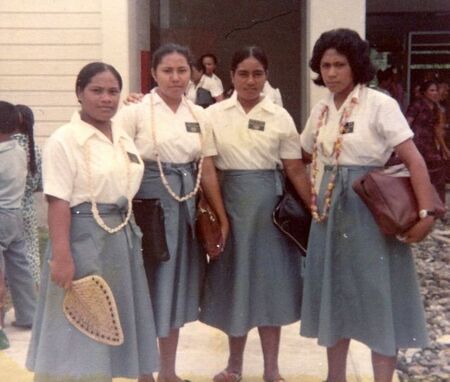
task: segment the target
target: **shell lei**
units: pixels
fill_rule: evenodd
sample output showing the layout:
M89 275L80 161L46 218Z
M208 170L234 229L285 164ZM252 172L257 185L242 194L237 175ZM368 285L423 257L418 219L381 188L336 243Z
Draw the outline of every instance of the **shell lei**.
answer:
M91 168L90 161L90 153L89 148L87 143L85 143L84 150L84 154L87 166L88 183L90 198L91 205L91 209L94 219L99 226L111 235L119 231L128 224L132 214L132 196L130 195L131 183L130 163L124 147L122 142L120 141L118 142L125 160L126 165L127 181L127 196L128 206L127 214L123 222L117 226L113 228L106 225L106 224L100 215L93 193L92 180Z
M201 179L203 167L203 163L204 157L202 153L198 163L198 170L196 182L194 190L183 196L177 195L172 189L164 173L160 157L156 136L156 127L154 113L153 96L151 93L150 97L151 127L153 143L154 143L154 152L159 171L162 183L168 192L173 198L179 202L183 202L195 196L198 192L200 188ZM188 102L185 102L191 114L198 123L198 121L195 115ZM199 136L200 142L201 149L203 146L201 130Z
M338 135L333 147L334 158L333 169L329 179L324 197L324 204L322 213L320 213L318 205L318 195L315 186L317 175L319 171L317 162L318 152L318 137L320 130L326 122L328 115L329 109L327 105L324 106L319 117L316 131L315 133L312 153L311 190L311 213L313 218L319 223L324 222L327 218L331 203L332 194L335 186L339 157L342 150L342 138L345 131L345 126L357 102L357 97L352 97L349 106L344 109L339 124L338 131Z

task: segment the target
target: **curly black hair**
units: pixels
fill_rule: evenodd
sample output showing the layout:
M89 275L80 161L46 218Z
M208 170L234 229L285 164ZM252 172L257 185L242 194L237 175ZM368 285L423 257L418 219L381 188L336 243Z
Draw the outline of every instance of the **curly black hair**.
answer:
M371 62L369 54L370 50L369 43L361 38L358 33L350 29L340 28L324 32L315 43L309 65L312 71L318 74L317 78L312 81L319 86L325 86L320 71L320 63L325 52L329 49L334 49L340 54L346 56L352 71L353 79L355 84L362 84L367 83L372 80L376 72L375 68Z

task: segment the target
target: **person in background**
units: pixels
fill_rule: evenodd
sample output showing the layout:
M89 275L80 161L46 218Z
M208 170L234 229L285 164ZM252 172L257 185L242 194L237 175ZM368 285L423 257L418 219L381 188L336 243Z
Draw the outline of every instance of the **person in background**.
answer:
M392 97L397 100L398 103L402 112L404 112L406 108L405 99L405 92L402 83L402 73L398 67L392 67L391 70L391 79L392 79L390 88L389 89L389 93L390 91Z
M448 82L444 80L440 80L438 84L439 102L442 114L441 113L442 123L442 138L446 147L450 149L450 109L449 90L449 86ZM446 159L445 169L446 167L446 182L450 184L450 156L447 155Z
M281 166L297 192L305 202L309 202L309 184L298 143L298 134L292 118L285 109L275 104L267 97L261 95L268 73L268 59L260 47L251 46L236 51L232 57L231 76L235 91L233 97L209 107L206 111L213 124L214 137L217 147L217 155L214 159L220 174L222 192L227 213L230 220L230 237L220 258L208 264L199 320L228 334L229 354L227 366L213 378L214 382L237 382L242 379L243 357L248 332L253 328L258 327L264 359L264 382L283 382L279 371L278 358L281 328L300 319L302 287L301 268L301 258L296 249L272 222L272 213L283 192L283 181L280 170Z
M273 88L267 79L266 81L263 88L262 95L268 97L273 103L282 107L283 107L283 103L281 93L279 89L277 88Z
M209 79L213 81L215 90L216 88L218 93L220 91L220 95L213 95L218 102L224 99L223 95L224 91L223 85L221 80L215 73L217 66L218 61L216 56L211 53L206 53L201 56L199 60L205 69L205 74Z
M125 130L134 141L145 166L143 181L137 194L137 198L159 200L163 210L164 219L165 237L170 257L168 261L160 262L144 258L159 342L161 368L158 375L157 382L182 382L176 373L176 357L180 328L198 318L200 297L206 257L201 254L198 242L195 237L195 198L200 185L211 206L216 213L222 230L222 235L225 241L228 234L228 220L223 204L213 159L217 152L212 132L212 125L206 114L204 109L183 97L191 75L191 57L188 48L175 44L166 44L155 50L152 60L152 75L158 86L142 98L142 102L123 107L119 112L117 118L123 125Z
M113 66L100 62L92 62L83 67L78 74L75 85L76 95L80 104L80 110L74 113L70 122L56 130L47 141L43 155L43 184L48 206L49 243L43 265L39 300L26 362L27 368L34 372L34 382L70 381L85 382L99 381L108 382L117 377L135 378L145 376L149 382L153 380L152 373L158 369L158 352L152 308L141 253L141 234L132 217L131 201L139 187L143 172L143 164L132 141L119 125L111 120L118 107L122 85L121 76ZM66 291L72 288L72 282L90 275L98 275L106 281L112 292L117 307L124 338L123 344L115 346L96 341L72 326L63 311L63 302Z
M317 338L319 345L327 347L328 382L346 382L347 355L351 339L360 341L371 349L374 382L390 382L394 375L398 348L427 346L428 340L422 302L414 264L409 244L420 241L430 232L434 225L432 189L424 161L413 142L413 134L398 105L394 99L365 85L373 79L375 70L370 61L370 46L355 31L347 29L335 29L323 33L315 43L309 66L316 75L315 84L328 88L328 94L314 106L301 136L301 143L305 159L312 159L311 181L312 189L311 208L313 219L307 249L300 334L306 337ZM383 167L394 150L409 170L413 189L421 212L417 223L401 236L387 236L382 233L369 210L352 188L354 180L372 170ZM320 163L325 167L318 192L315 186Z
M191 80L190 80L185 93L187 99L196 104L204 108L208 107L216 102L215 98L213 97L213 93L217 95L218 94L212 86L213 84L204 74L205 70L201 62L198 61L192 65L191 74Z
M27 160L25 152L11 136L19 129L19 114L14 105L4 101L0 101L0 322L3 326L4 315L3 311L6 291L5 282L6 276L15 312L14 326L26 329L31 329L36 306L36 290L27 259L22 215L21 210L21 203L25 190L27 171ZM8 347L8 341L2 330L0 337L0 346L4 348Z
M390 69L389 68L385 70L380 69L377 71L376 76L378 84L375 88L377 90L389 96L392 96L389 89L390 89L392 82L392 73Z
M43 191L42 190L41 150L34 142L34 116L32 111L27 105L16 105L20 116L19 133L12 136L17 140L20 146L27 152L28 168L26 184L24 196L22 200L22 210L27 250L27 257L33 277L38 287L40 280L40 263L39 240L37 214L34 197L34 193Z
M444 119L443 114L438 104L439 100L438 85L433 79L422 83L420 87L421 98L409 105L406 114L406 118L414 133L414 141L419 151L422 155L426 163L431 181L441 198L445 202L445 177L446 173L445 164L445 159L450 157L450 151L446 145L443 132Z

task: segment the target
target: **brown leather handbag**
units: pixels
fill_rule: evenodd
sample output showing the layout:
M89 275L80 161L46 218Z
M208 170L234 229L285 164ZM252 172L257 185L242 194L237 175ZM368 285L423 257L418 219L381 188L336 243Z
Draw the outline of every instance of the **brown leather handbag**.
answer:
M361 198L371 212L375 220L384 234L389 235L398 235L404 233L419 221L418 206L409 176L395 176L396 174L388 173L384 170L374 170L367 173L353 182L352 186L354 190ZM444 205L433 186L434 215L436 219L444 216L446 212Z
M208 202L202 191L200 189L197 206L196 223L196 230L197 236L206 254L210 260L216 260L220 255L224 246L222 235L221 228L217 217Z

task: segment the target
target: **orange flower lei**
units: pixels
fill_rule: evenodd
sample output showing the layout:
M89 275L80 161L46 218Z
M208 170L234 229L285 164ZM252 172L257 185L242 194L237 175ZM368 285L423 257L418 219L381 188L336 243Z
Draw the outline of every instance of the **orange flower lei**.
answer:
M344 109L339 123L338 132L338 136L333 146L334 158L334 165L326 190L324 197L325 200L322 213L320 213L318 205L318 195L315 186L317 175L319 171L317 163L318 149L318 137L320 130L323 126L328 116L329 109L327 105L324 106L319 117L316 132L314 137L314 141L312 153L311 190L311 213L313 218L319 223L323 222L327 219L329 210L331 205L331 199L333 190L335 186L338 164L338 159L342 150L342 137L345 130L345 126L351 114L354 107L357 103L357 97L352 97L349 106Z

